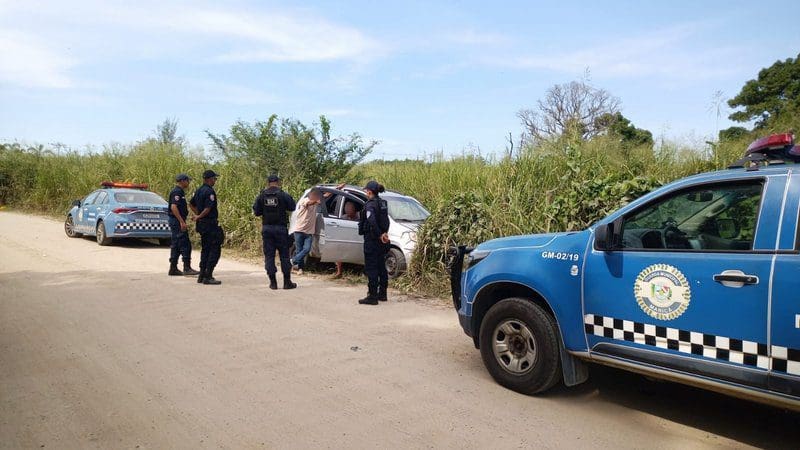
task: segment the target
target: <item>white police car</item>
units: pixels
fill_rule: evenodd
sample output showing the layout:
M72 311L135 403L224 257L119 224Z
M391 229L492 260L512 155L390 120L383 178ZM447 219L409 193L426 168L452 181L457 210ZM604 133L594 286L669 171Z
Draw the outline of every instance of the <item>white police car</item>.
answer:
M454 301L463 330L473 339L490 374L503 386L529 395L545 391L560 381L571 387L588 379L587 362L607 365L794 409L800 409L800 226L800 165L783 162L800 162L800 151L790 134L771 136L754 142L736 168L688 177L651 192L583 231L510 237L485 242L473 249L460 248L451 273Z
M363 236L358 235L358 216L347 216L347 210L353 211L357 214L362 210L367 200L362 188L348 185L339 187L332 185L320 185L315 187L326 195L318 210L317 224L310 255L324 262L333 262L338 261L360 265L364 265ZM387 255L386 266L389 277L397 277L405 271L416 247L416 233L419 226L427 219L430 214L419 201L412 197L390 191L379 194L388 204L390 222L389 235L391 247ZM296 211L291 216L290 223L294 224L296 217ZM312 189L307 189L301 198L305 198Z
M110 245L115 238L157 238L162 245L168 244L171 238L171 231L168 223L167 202L160 196L147 190L147 184L103 182L100 189L94 191L81 200L75 200L65 219L64 227L67 237L95 236L98 245Z

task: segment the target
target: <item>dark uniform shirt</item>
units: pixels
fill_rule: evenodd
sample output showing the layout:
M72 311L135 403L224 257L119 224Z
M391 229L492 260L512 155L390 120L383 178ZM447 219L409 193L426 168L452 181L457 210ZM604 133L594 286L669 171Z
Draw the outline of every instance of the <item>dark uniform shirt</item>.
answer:
M287 193L274 186L263 190L256 199L253 205L254 215L262 217L262 224L267 225L287 225L288 221L287 212L295 210L296 204L293 198Z
M359 234L363 235L367 238L378 240L382 234L388 232L390 224L388 213L388 206L385 200L378 197L374 197L366 203L364 209L362 210L359 225Z
M181 218L186 219L188 215L188 208L185 196L184 190L179 186L175 186L169 193L169 202L168 215L172 218L178 219L174 215L172 211L172 204L176 205Z
M195 193L190 202L197 210L200 215L206 208L210 208L210 213L199 221L206 222L216 223L218 218L217 201L216 193L212 187L204 183Z

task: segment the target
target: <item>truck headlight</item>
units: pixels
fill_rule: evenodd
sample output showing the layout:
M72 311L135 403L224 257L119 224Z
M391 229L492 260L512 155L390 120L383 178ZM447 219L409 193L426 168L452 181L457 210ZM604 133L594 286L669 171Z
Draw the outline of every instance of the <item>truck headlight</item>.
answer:
M489 250L474 250L468 254L467 259L465 263L465 270L467 270L474 266L487 257L492 252Z

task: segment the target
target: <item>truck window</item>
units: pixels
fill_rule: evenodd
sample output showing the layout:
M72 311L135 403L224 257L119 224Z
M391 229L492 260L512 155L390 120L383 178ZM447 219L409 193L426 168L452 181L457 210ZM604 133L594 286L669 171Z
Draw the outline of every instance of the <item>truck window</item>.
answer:
M661 249L695 251L713 250L732 251L743 251L752 250L763 186L761 180L747 183L731 183L699 186L679 191L657 200L633 212L624 219L622 238L622 249Z

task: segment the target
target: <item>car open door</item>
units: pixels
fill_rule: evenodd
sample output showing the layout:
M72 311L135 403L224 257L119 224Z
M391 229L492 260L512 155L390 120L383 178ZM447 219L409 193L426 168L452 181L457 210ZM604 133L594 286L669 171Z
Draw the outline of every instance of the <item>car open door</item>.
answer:
M346 202L352 202L358 211L362 210L364 202L356 196L340 190L320 186L321 191L326 194L325 205L323 212L322 228L319 232L319 248L321 262L333 262L338 261L357 264L363 264L363 237L358 234L358 220L353 220L345 217L343 213Z

